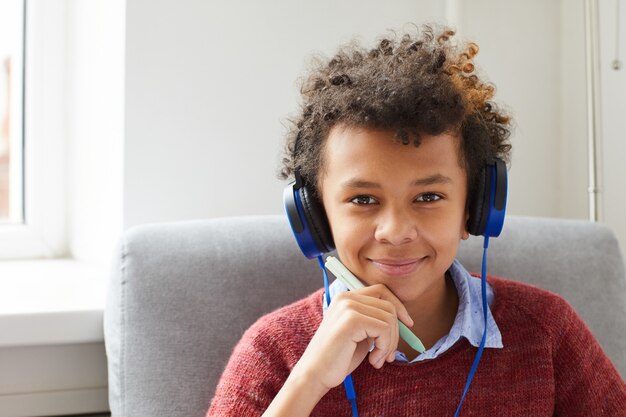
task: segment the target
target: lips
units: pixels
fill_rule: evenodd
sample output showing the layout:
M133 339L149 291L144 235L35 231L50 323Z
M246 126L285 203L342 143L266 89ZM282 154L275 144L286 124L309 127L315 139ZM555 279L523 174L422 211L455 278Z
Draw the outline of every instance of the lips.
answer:
M401 276L411 274L417 270L426 258L422 257L423 258L416 258L390 259L386 258L374 259L369 259L373 265L387 275L396 276Z

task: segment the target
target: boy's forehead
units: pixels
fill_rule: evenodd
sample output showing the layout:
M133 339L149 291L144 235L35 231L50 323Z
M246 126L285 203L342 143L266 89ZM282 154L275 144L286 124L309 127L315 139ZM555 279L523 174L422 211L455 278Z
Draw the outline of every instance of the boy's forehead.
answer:
M395 130L373 129L365 127L338 126L330 131L323 149L321 175L340 172L347 174L352 171L356 171L376 173L381 170L394 170L401 166L407 168L441 169L463 170L460 155L460 135L446 133L439 135L421 135L421 142L417 147L413 143L403 144L396 136Z

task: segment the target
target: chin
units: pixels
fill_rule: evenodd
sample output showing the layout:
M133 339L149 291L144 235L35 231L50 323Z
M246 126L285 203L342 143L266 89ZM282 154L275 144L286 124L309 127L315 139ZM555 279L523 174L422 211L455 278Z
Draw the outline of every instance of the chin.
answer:
M404 279L396 277L395 278L379 281L388 287L403 303L414 300L420 296L423 292L419 284L414 281L409 281L408 279Z

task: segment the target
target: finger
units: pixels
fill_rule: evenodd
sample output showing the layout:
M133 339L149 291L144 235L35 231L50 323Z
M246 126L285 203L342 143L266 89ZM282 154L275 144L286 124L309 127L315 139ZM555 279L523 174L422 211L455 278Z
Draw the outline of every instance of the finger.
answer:
M397 319L391 313L366 305L361 305L354 309L350 310L347 318L343 320L342 326L350 335L349 337L357 344L365 344L366 350L370 350L373 340L374 344L374 348L370 353L370 362L374 363L386 358L391 353L397 349L399 334L398 330Z
M373 307L385 311L398 319L398 314L396 306L391 302L380 297L375 294L365 294L355 291L350 291L348 292L342 293L336 296L332 303L334 303L336 299L338 304L349 303L356 303Z
M385 362L394 362L397 349L398 337L398 333L392 330L390 337L391 345L386 345L386 338L379 338L375 340L370 353L368 360L375 368L379 369L383 366Z
M352 294L352 295L344 297L333 306L332 305L333 314L341 315L341 314L353 311L365 316L377 319L385 322L392 326L394 330L398 330L398 320L395 308L391 303L374 297Z
M356 350L363 353L362 357L360 352L358 356L364 358L369 351L369 362L378 367L382 365L386 359L395 360L395 353L398 347L399 337L398 319L394 305L390 302L376 297L354 293L343 293L334 299L325 319L330 319L336 323L341 322L343 328L342 332L346 332L354 343L362 345ZM371 340L375 340L373 347ZM379 321L372 321L368 319L374 319Z
M395 356L395 349L389 349L382 340L384 339L380 338L375 341L374 348L370 353L368 359L371 365L378 369L382 367L392 352Z
M398 351L398 347L400 336L399 331L398 320L396 320L394 324L395 324L395 328L394 332L393 337L394 338L392 342L394 347L389 353L386 358L387 362L392 362L395 360L395 356L397 349Z
M385 357L385 356L386 355L377 348L369 354L368 360L372 366L378 369L379 369L383 366Z
M386 353L395 359L395 351L397 348L400 336L399 331L399 324L395 307L391 302L371 296L354 293L345 293L334 307L339 310L351 310L356 311L363 315L375 318L389 323L392 341L391 350Z
M389 312L366 305L358 305L350 311L352 320L345 323L346 327L356 330L352 340L358 344L364 344L364 346L369 352L368 361L377 368L381 367L385 361L392 362L395 358L395 353L398 347L399 338L398 321L396 317Z
M364 295L380 299L388 302L392 304L395 310L396 315L403 323L409 327L413 327L414 322L403 304L389 288L383 284L378 284L367 287L352 292L356 294Z

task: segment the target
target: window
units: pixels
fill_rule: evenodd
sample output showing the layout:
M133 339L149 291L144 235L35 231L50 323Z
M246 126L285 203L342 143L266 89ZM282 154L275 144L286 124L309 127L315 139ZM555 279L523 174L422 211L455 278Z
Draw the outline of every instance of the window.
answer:
M122 228L124 22L126 2L122 0L0 0L0 45L5 39L5 21L18 20L8 16L6 2L25 3L23 45L23 123L23 151L19 159L23 159L23 217L21 222L0 221L0 358L13 351L15 360L9 367L0 367L0 381L18 381L10 386L0 383L0 415L36 415L44 410L51 415L89 414L107 410L106 369L101 323L107 283L107 269ZM52 378L48 368L36 365L53 362L65 371L62 376ZM3 260L23 259L18 263ZM66 259L42 260L61 257Z
M0 3L0 224L20 224L24 222L23 197L23 136L22 132L23 120L24 19L24 0L10 0Z
M1 0L0 6L0 115L3 130L0 149L0 259L50 258L67 255L67 235L65 201L65 174L66 134L65 130L66 108L65 77L66 70L65 25L67 12L65 2L60 0L40 1L14 0Z

